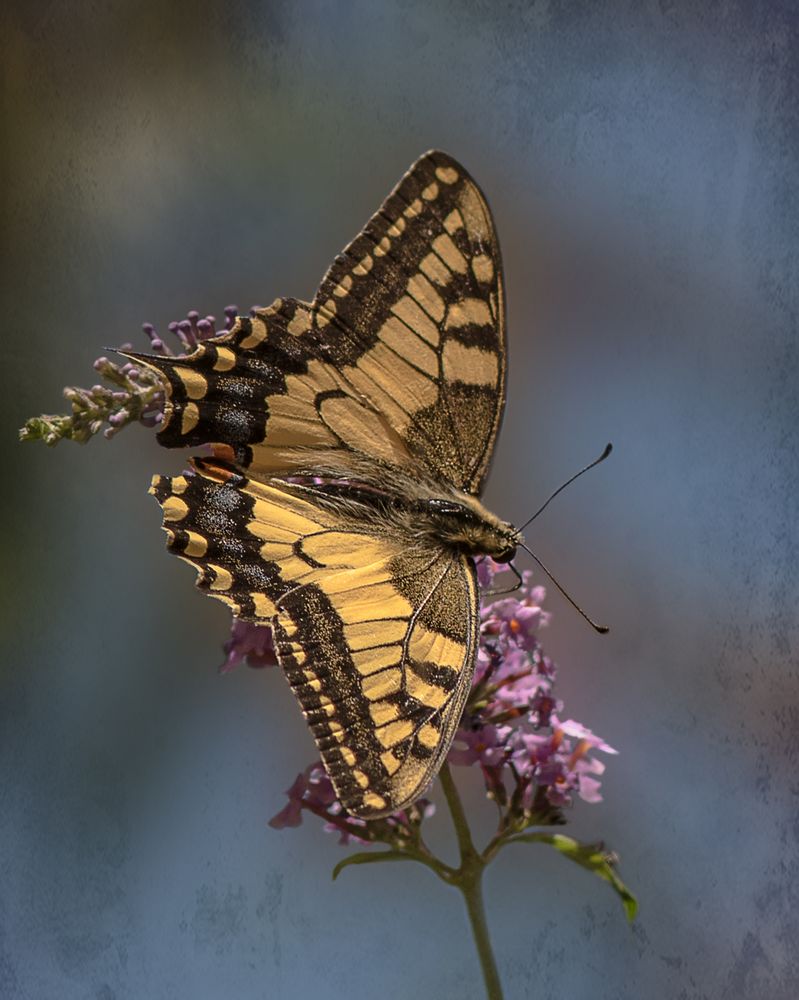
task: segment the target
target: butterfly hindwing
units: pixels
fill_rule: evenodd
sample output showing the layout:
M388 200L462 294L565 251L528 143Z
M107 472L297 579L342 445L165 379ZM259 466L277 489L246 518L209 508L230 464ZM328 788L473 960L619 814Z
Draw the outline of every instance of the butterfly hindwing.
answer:
M162 373L169 399L159 441L170 447L208 443L225 446L218 453L256 475L303 466L307 453L354 451L395 466L416 469L472 493L481 493L504 407L506 348L501 258L490 212L478 187L461 165L445 154L433 151L416 162L363 230L334 261L311 306L288 298L237 320L231 331L202 343L189 358L128 355Z
M304 465L309 448L319 461L325 454L356 450L395 465L409 462L407 450L384 417L351 389L332 365L319 359L313 344L299 334L310 329L310 307L294 299L278 299L270 307L256 310L251 317L239 317L230 332L200 342L192 354L184 357L125 354L128 358L157 370L164 384L166 397L164 419L157 435L160 445L178 447L215 444L218 455L257 475Z
M340 579L353 571L344 570L286 596L275 629L279 658L307 717L338 796L347 811L366 818L389 814L410 804L425 790L447 753L468 693L476 645L477 595L471 564L466 559L441 553L433 564L421 555L409 557L392 544L391 579L358 587L358 577L368 575L368 567L353 573L352 591L339 591Z
M280 662L309 722L340 801L349 812L366 818L387 814L413 801L431 780L451 742L470 685L477 640L477 592L472 561L442 548L421 545L392 525L354 519L315 499L314 492L278 481L254 482L217 463L197 461L198 474L172 478L156 477L152 490L162 507L169 548L198 568L198 587L228 603L239 618L273 626Z

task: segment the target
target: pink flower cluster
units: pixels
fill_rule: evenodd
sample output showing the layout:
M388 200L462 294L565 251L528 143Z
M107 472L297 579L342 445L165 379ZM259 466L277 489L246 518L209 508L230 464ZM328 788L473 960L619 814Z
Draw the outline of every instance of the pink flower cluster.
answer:
M347 814L338 801L332 784L322 764L316 761L298 775L291 787L287 790L288 802L284 808L270 820L269 825L276 829L299 826L302 821L302 811L307 810L325 820L324 830L339 833L339 843L345 846L352 842L359 843L388 842L399 846L410 844L418 839L418 832L422 822L434 813L435 805L425 798L420 799L407 809L399 811L385 818L367 821Z
M615 750L576 720L561 720L563 705L554 695L556 667L542 651L538 631L549 623L549 613L541 608L546 593L543 587L533 585L531 572L524 572L521 589L513 597L483 604L480 645L471 695L449 758L451 764L480 766L488 794L503 808L511 804L515 810L552 821L552 811L571 803L573 793L588 802L601 801L599 778L606 768L603 762L589 754L593 749L615 754ZM502 567L485 558L478 568L482 589L489 590Z

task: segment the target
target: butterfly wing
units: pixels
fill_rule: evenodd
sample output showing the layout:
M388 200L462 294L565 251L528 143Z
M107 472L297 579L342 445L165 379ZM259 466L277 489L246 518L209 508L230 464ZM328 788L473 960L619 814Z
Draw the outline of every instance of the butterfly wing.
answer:
M152 490L162 507L169 549L197 567L199 589L228 603L239 618L273 626L280 662L306 716L341 803L351 813L368 818L388 814L414 801L432 779L451 743L469 690L478 637L478 594L472 560L417 541L391 523L347 517L309 490L275 480L260 484L216 463L196 460L198 475L154 478Z
M358 451L393 465L407 465L411 460L407 449L382 413L353 391L333 365L321 360L312 343L299 335L311 328L311 307L294 299L278 299L272 306L255 311L252 317L239 317L230 332L200 342L194 352L187 357L155 356L130 353L126 356L157 371L166 387L166 408L157 440L167 448L214 444L218 456L250 470L251 475L266 475L307 465L310 450L318 463L335 454L340 465L347 452Z
M337 257L321 284L314 303L312 332L307 337L353 386L387 415L407 447L433 474L471 493L481 493L504 409L506 353L504 293L500 251L490 210L477 184L455 159L435 150L418 159L356 239Z
M481 191L462 166L442 152L430 152L415 163L356 239L334 260L311 306L288 298L238 320L230 332L201 344L189 358L130 355L162 373L169 398L159 442L170 447L211 443L228 446L218 452L256 474L305 466L308 448L316 453L355 451L390 464L418 469L474 494L482 491L504 407L506 354L503 285L500 252L491 215Z

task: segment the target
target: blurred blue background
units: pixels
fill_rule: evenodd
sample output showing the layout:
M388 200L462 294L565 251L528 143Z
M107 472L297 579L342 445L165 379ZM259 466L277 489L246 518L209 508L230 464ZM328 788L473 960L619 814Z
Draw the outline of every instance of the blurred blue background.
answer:
M574 806L571 833L608 842L642 905L632 929L607 886L542 848L509 849L487 874L487 908L508 998L794 998L799 994L797 608L797 318L799 33L795 3L763 2L300 2L157 3L94 0L6 4L2 15L3 97L3 515L0 865L0 995L18 1000L97 998L483 997L461 900L417 866L350 869L333 885L329 873L343 850L313 822L283 833L266 827L294 776L315 752L280 673L244 670L217 677L228 611L194 593L189 569L166 556L148 478L183 466L137 427L110 443L17 446L14 433L29 415L62 409L61 386L95 382L90 364L104 346L136 338L140 324L270 301L279 294L310 298L326 266L417 156L434 145L460 158L489 195L506 261L510 343L509 405L486 500L497 513L520 522L564 479L613 440L613 459L572 488L533 526L530 543L611 634L600 639L552 592L546 648L560 666L565 709L622 751L608 763L602 804ZM470 811L491 819L473 775L463 782ZM453 850L444 813L432 825L439 848Z

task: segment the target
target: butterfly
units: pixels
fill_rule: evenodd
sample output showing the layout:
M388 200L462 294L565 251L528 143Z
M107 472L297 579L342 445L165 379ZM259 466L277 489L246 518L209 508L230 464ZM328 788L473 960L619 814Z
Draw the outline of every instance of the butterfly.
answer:
M286 297L238 319L227 333L202 341L188 357L126 355L156 371L165 385L166 408L158 439L166 447L211 445L210 457L194 457L187 475L153 478L151 491L161 506L168 549L197 568L199 589L227 604L239 619L272 626L278 659L306 717L339 800L351 815L377 818L409 805L424 792L447 755L471 687L479 637L479 592L474 558L485 554L507 563L522 540L519 532L480 503L505 404L506 344L502 265L494 224L485 197L465 169L449 155L433 150L414 163L358 236L335 258L311 304Z

